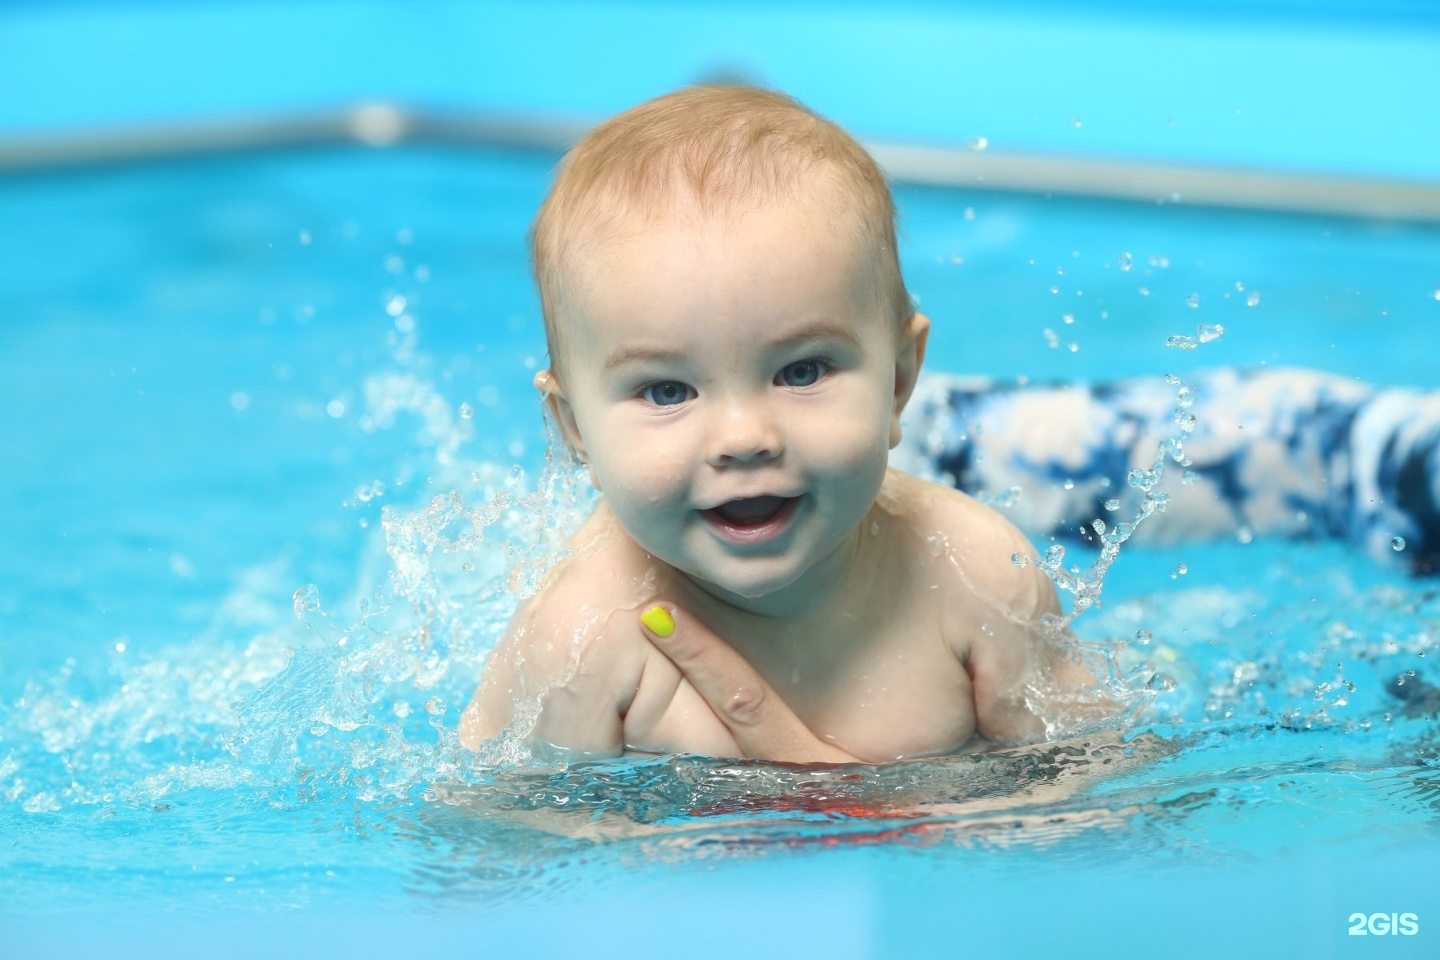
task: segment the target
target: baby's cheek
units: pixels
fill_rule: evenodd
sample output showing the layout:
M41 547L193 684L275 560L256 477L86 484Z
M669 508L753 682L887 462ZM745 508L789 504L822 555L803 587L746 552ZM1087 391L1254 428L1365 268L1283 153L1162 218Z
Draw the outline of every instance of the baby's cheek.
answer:
M872 410L856 410L852 415L836 417L821 427L805 434L807 445L811 448L810 461L835 472L865 471L879 464L882 471L889 455L889 419L874 416Z
M685 498L688 492L691 473L686 464L676 451L652 444L648 447L642 446L636 448L635 489L651 502L663 505Z
M663 451L632 444L627 448L621 447L628 455L610 458L601 467L600 472L606 497L613 500L621 498L628 501L626 513L634 514L666 509L687 501L689 488L688 473L674 456Z

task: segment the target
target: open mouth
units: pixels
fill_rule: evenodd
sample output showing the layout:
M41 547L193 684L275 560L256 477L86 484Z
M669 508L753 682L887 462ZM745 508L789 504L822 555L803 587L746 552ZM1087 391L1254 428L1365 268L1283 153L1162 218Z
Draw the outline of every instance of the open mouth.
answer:
M752 542L768 539L782 532L794 512L799 497L760 496L760 497L736 499L701 512L711 526L728 539L744 542Z

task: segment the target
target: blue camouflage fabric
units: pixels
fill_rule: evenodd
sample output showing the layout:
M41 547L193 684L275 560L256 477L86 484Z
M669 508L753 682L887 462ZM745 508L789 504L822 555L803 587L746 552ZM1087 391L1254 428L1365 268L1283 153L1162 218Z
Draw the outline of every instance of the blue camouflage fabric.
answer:
M1229 536L1339 537L1349 540L1374 557L1426 576L1440 572L1440 392L1371 386L1332 374L1301 369L1221 369L1175 378L1138 378L1105 383L1033 385L936 374L922 379L907 411L905 437L891 464L996 502L1028 534L1094 538L1094 519L1114 522L1136 515L1147 492L1158 492L1166 503L1136 534L1153 539Z

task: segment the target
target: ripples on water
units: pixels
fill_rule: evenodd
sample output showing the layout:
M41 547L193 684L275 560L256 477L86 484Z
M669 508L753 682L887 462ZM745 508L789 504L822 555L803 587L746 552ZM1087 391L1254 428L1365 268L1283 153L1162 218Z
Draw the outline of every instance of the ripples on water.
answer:
M439 494L417 505L385 507L349 596L326 598L279 562L249 569L193 641L140 655L118 643L108 663L68 661L58 674L29 681L20 697L0 706L0 855L12 904L53 910L58 886L70 897L173 896L183 888L206 902L287 905L352 894L535 900L564 889L614 882L631 865L861 847L984 860L991 851L1042 853L1048 863L1196 858L1430 828L1440 817L1435 716L1440 697L1426 669L1440 635L1440 600L1432 583L1398 580L1330 545L1229 544L1168 551L1128 545L1100 604L1099 587L1120 545L1089 576L1040 559L1085 608L1074 627L1093 649L1116 654L1115 677L1154 678L1130 728L1034 747L873 767L790 767L673 756L546 768L512 742L477 757L459 746L453 728L518 598L530 592L591 500L572 463L555 461L539 476L463 458L470 417L422 378L406 373L370 377L363 415L380 428L408 417L423 425ZM368 502L382 491L362 483L354 498Z

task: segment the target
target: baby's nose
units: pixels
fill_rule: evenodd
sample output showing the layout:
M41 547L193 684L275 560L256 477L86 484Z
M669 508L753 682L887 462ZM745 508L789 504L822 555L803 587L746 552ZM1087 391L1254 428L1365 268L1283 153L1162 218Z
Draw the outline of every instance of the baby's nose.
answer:
M765 403L737 400L726 403L719 409L710 433L710 461L718 466L729 463L775 459L783 449L777 423Z

